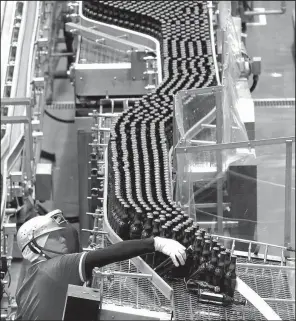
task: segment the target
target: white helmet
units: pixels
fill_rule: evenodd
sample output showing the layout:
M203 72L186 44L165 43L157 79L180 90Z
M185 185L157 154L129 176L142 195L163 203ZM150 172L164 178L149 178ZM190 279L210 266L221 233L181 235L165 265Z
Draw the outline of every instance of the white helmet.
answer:
M27 246L32 240L36 241L38 245L44 247L47 239L50 232L51 232L66 228L61 226L62 223L67 222L63 216L62 211L58 210L54 210L43 216L38 216L31 219L23 224L19 229L17 235L17 243L19 248L23 254L24 257L32 262L33 259L35 259L36 255L31 255L32 251Z

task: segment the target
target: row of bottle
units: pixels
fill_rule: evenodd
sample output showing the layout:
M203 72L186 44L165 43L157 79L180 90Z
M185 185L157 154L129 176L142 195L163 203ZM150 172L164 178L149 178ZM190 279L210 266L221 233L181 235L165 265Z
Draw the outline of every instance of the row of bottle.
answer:
M112 3L104 1L97 2L93 1L90 3L86 2L83 7L84 11L93 16L93 19L102 19L102 15L106 18L113 19L113 21L118 22L124 20L139 26L143 26L157 30L159 30L162 22L171 23L177 15L179 19L183 16L189 20L191 18L193 22L192 25L197 24L193 19L192 12L188 13L181 8L198 7L198 2L188 4L180 3L180 2L175 6L171 3L175 1L168 3L164 2L160 4L156 2L156 4L137 1L137 3L133 3L124 1L117 1Z
M172 57L194 57L195 52L199 56L203 56L204 47L209 41L207 37L209 32L207 27L208 19L206 9L196 12L196 16L192 16L192 13L184 12L180 13L180 5L177 6L178 10L173 10L175 9L171 4L168 11L162 4L161 12L159 15L160 7L153 8L153 5L149 4L147 8L143 9L143 3L132 8L128 3L123 3L119 6L115 4L101 2L97 3L91 2L83 2L83 9L84 15L91 19L113 24L148 34L153 36L160 40L160 38L165 39L173 38L176 42L183 38L185 47L187 48L178 52L178 46L170 46L175 53ZM177 16L177 21L181 20L187 22L181 24L175 23ZM164 51L164 57L168 57L167 52ZM190 46L186 42L191 41ZM186 9L190 8L189 4ZM196 7L196 3L192 4Z
M206 73L211 71L211 66L202 69L206 57L212 53L195 51L201 55L192 58L187 57L192 43L186 41L179 44L178 39L173 39L168 46L168 39L170 39L170 31L174 27L166 28L166 24L171 24L173 20L171 16L168 22L162 24L163 43L161 42L162 50L169 53L162 52L164 57L171 56L171 60L164 61L163 68L164 80L155 93L146 95L132 108L123 113L114 127L114 136L115 140L113 154L117 154L109 164L113 164L113 168L109 168L109 173L116 172L114 176L116 199L120 200L122 208L126 204L131 207L130 211L134 213L139 208L143 211L148 211L147 206L157 210L159 206L163 209L170 204L170 195L168 171L166 170L167 162L167 151L171 145L167 141L167 137L170 133L170 142L172 142L172 108L174 100L172 89L178 84L178 89L184 89L179 83L200 83L198 76L207 79ZM197 6L201 10L203 6L200 2L184 4L180 4L176 7L159 3L155 6L151 3L147 5L135 3L124 2L120 4L101 1L91 3L83 2L84 13L90 15L90 18L97 19L100 14L109 19L123 17L121 13L129 15L123 19L135 21L134 15L128 12L141 12L141 16L146 15L157 19L157 13L160 9L162 18L167 9L173 16L175 11L179 13L174 28L178 31L182 25L177 23L181 16L191 15ZM112 219L113 213L110 218L115 223L114 228L121 231L124 220ZM186 72L189 67L193 71L192 66L197 66L194 70L197 74L195 78L191 76L187 79ZM195 31L206 28L206 21L196 21L196 27ZM197 32L187 35L185 39L195 39ZM155 130L151 131L149 124L155 120ZM144 137L139 144L139 134L144 129ZM92 193L92 200L96 204L96 197L100 193ZM185 63L174 56L186 59ZM134 120L134 132L130 125ZM139 148L133 150L133 146L139 146ZM137 156L140 161L133 161ZM205 34L203 41L208 39ZM200 48L197 42L195 48ZM125 13L119 11L125 9ZM92 179L95 181L95 174ZM180 78L180 73L184 79ZM168 117L167 122L164 117ZM162 124L164 128L160 130ZM140 185L140 190L136 191ZM118 210L116 215L120 215Z
M187 257L186 264L181 267L175 268L169 258L159 264L155 269L161 276L172 278L185 278L187 285L191 283L194 285L196 280L205 282L207 290L213 290L218 293L222 292L227 294L228 296L233 297L236 284L236 256L231 255L231 251L218 242L218 239L214 239L203 229L199 229L197 223L193 223L189 228L185 229L185 234L182 240L172 236L187 248Z
M190 274L187 278L187 280L194 279L202 280L215 287L221 292L225 293L233 298L236 284L236 256L232 255L230 250L219 244L217 240L211 241L198 235L192 247L192 252L187 263L189 267Z
M113 164L112 170L119 172L121 181L116 182L123 187L124 191L128 192L130 190L125 185L131 181L135 182L137 187L141 189L142 194L140 195L145 198L138 199L138 203L143 203L139 206L150 203L150 198L158 199L157 188L159 188L162 192L161 196L166 203L170 194L169 187L169 179L167 167L167 142L165 136L165 130L160 134L158 130L158 139L155 138L157 131L145 123L140 122L132 126L131 132L132 131L139 129L143 134L131 136L125 133L116 133L116 141L110 145L114 156L112 160ZM164 144L159 144L160 140L164 142ZM133 149L133 153L129 152ZM150 197L150 192L153 195Z
M125 240L145 238L158 236L175 239L189 249L186 264L179 268L173 268L172 262L161 269L157 269L167 258L167 257L160 253L153 253L145 255L143 259L162 276L171 277L184 277L188 280L197 278L199 280L207 282L210 285L219 289L219 291L233 297L236 281L236 257L231 255L230 250L227 249L203 229L186 214L180 215L177 210L170 213L161 214L157 211L148 214L144 224L141 212L137 210L130 225L131 218L129 209L127 205L120 220L115 211L109 211L109 221L112 227L116 225L115 231Z
M107 5L102 4L96 5L92 2L83 2L83 12L86 17L95 20L110 24L116 24L116 25L124 28L136 30L142 33L145 33L160 40L161 35L161 31L160 24L151 20L151 18L142 19L142 17L136 18L126 10L118 8L113 7L113 9L111 5Z
M164 41L161 45L163 57L167 57L163 64L163 72L164 80L154 94L146 95L135 108L130 109L121 116L114 128L111 140L111 161L109 161L109 175L113 175L114 186L108 185L110 192L108 198L108 215L110 223L116 232L124 239L137 238L142 237L142 233L149 234L151 229L142 214L155 211L163 215L176 213L178 215L182 214L180 210L175 208L170 200L169 181L167 167L167 151L171 144L167 145L167 135L171 135L170 142L172 142L172 108L174 100L173 96L178 90L194 88L198 84L199 88L206 83L210 85L210 80L213 73L207 57L211 55L207 40L202 46L206 51L200 51L200 46L196 43L196 57L192 57L192 44L186 44L188 39L195 39L196 32L186 36L186 42L178 44L178 39L172 41L168 47L166 40L170 38L171 27L166 29L163 24L161 32ZM128 26L135 26L134 19L126 15L123 22L118 21L122 18L118 16L118 8L112 9L112 4L99 1L96 5L105 10L104 15L94 4L84 2L84 13L94 19L108 19L103 22L112 21L116 24L124 23ZM169 221L173 225L175 217L166 221L169 226L165 228L163 217L159 217L159 222L154 217L153 222L153 235L169 234L185 244L192 235L181 226L173 226L177 230L172 231ZM176 28L184 39L181 28L176 23ZM127 2L118 7L128 10ZM161 260L156 258L153 259L152 266ZM116 22L111 16L114 14L118 20ZM132 10L140 10L137 5ZM207 22L202 20L203 28ZM92 200L96 201L96 193ZM205 34L204 39L208 39Z

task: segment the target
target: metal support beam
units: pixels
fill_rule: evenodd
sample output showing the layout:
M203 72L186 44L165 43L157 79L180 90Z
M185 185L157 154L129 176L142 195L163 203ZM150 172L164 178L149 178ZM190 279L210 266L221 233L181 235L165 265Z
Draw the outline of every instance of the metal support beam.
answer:
M198 221L198 225L203 228L210 228L217 225L218 223L215 221ZM222 221L223 229L228 228L233 228L238 226L239 222L237 221Z
M287 271L291 270L295 270L295 268L291 266L274 265L268 264L261 264L243 263L236 263L236 266L241 267L249 268L260 269L260 268L265 269L282 270Z
M221 239L235 241L249 244L250 243L261 245L266 247L267 246L279 249L280 250L288 250L287 247L272 244L263 242L255 241L245 240L247 239L236 238L228 236L213 234L212 233L212 237L213 237Z
M27 116L2 116L1 119L1 124L14 124L29 123L29 120Z
M72 56L75 54L72 52L55 52L51 54L51 57L65 57Z
M32 116L32 112L31 108L32 104L32 100L29 98L23 97L25 98L5 98L1 99L1 106L26 106L26 116L1 116L1 124L27 124L28 127L25 133L26 137L25 142L26 146L25 151L26 149L26 156L27 164L26 173L29 180L33 179L32 178L32 171L31 162L33 159L33 153L32 122L31 123Z
M219 234L223 234L223 214L224 210L223 203L223 179L221 175L223 171L223 158L221 149L216 151L217 174L218 179L217 182L217 218L218 226L217 226ZM221 144L223 139L223 118L222 101L223 90L222 89L215 91L216 105L216 138L217 144Z
M291 244L291 208L292 186L292 140L287 140L286 143L286 157L285 178L285 209L284 230L284 245L288 248ZM285 252L285 256L289 255Z
M31 105L31 99L29 98L1 98L1 106L7 105L14 106L20 105L25 106Z
M196 153L202 151L210 151L227 149L246 148L253 148L257 146L272 145L282 144L286 143L287 140L292 140L290 141L295 142L295 136L290 136L292 137L286 137L276 138L266 139L247 141L229 143L225 143L213 145L187 146L189 147L176 147L175 150L177 154L180 153Z
M92 225L91 221L89 217L84 214L88 211L88 206L87 197L90 185L87 179L84 179L89 176L88 162L88 156L91 151L89 147L89 143L91 142L91 132L80 128L87 128L89 124L77 124L77 128L79 128L77 131L78 156L77 162L78 164L78 179L79 185L78 183L79 188L78 195L79 209L79 213L80 229L91 229ZM81 243L83 247L86 247L88 242L88 235L81 232L80 235Z
M120 113L98 113L94 115L93 113L89 113L88 116L92 117L96 117L111 118L115 118L120 116L122 114Z
M197 140L190 140L190 143L195 144L207 144L212 145L217 143L214 141Z
M218 203L201 203L193 205L195 206L195 208L205 209L208 208L216 208L217 204ZM231 204L229 203L224 203L222 204L224 208L229 207L230 207Z

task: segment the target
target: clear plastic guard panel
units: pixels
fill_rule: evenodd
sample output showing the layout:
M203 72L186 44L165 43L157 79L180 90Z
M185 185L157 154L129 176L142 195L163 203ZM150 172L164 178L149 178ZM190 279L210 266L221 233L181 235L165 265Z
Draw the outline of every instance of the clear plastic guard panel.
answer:
M81 38L79 57L79 63L119 63L130 62L130 56L127 52L108 46L103 43L97 43L89 39L85 38Z
M224 86L219 86L210 88L181 91L176 95L175 104L175 124L174 133L175 141L174 143L175 147L187 147L205 145L212 145L218 143L226 143L244 141L248 141L246 130L244 125L240 119L237 109L238 98L231 79L227 79ZM174 164L176 171L175 200L182 206L189 208L189 213L193 201L190 187L197 183L200 188L205 188L215 183L218 177L222 176L218 172L225 172L231 162L237 161L244 163L246 159L254 158L254 152L244 148L236 150L212 151L199 151L195 153L179 153L175 155ZM217 158L221 159L222 163L217 169Z
M237 34L235 24L232 17L227 17L226 24L224 30L224 34L223 53L222 51L223 57L222 59L224 67L223 70L230 73L230 74L236 81L240 76L240 67L236 62L241 60L242 56L240 42L240 40ZM226 78L227 74L221 76Z
M230 155L235 153L237 160L231 161L228 157L228 162L224 162L223 171L219 176L216 172L215 164L212 160L204 161L203 167L197 162L206 152L193 151L189 148L185 153L176 153L178 172L176 183L176 199L183 207L189 211L192 218L199 222L201 227L205 227L211 234L218 234L217 215L217 185L219 178L222 182L223 206L223 235L232 237L282 246L287 246L285 241L289 240L290 245L295 248L295 147L293 142L292 163L290 168L285 165L289 163L286 159L286 146L285 141L277 144L257 146L250 151L257 157L245 157L244 148L226 149L222 151L224 160ZM267 249L268 255L281 257L281 250L271 246ZM237 245L237 250L248 251L248 243ZM264 254L266 249L264 245L257 248L259 254ZM214 159L216 151L207 151ZM231 248L231 240L225 243ZM295 257L294 253L290 251L290 257ZM253 252L256 248L256 243L252 247Z
M189 139L193 138L200 133L202 124L211 124L215 119L215 110L216 106L215 95L215 88L219 87L211 87L214 89L194 89L186 91L179 91L175 98L175 109L176 131L176 136L178 140L183 139ZM209 132L212 134L212 131ZM212 136L211 134L209 138Z

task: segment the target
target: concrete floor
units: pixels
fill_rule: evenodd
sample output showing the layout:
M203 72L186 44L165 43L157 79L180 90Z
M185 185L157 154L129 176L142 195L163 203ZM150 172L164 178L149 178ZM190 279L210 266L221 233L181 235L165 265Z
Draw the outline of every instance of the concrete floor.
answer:
M295 10L295 1L286 1L287 12L282 15L266 15L266 25L260 26L247 25L247 51L250 57L262 56L262 71L259 82L256 89L252 95L254 99L259 98L295 98L295 67L294 63L295 55L295 51L293 54L293 43L295 40L295 36L292 19L292 11ZM254 8L265 8L265 10L275 9L279 9L280 5L280 1L254 1Z
M294 62L291 50L294 37L294 31L292 25L292 10L295 6L294 2L287 1L287 13L282 16L267 16L267 24L263 26L248 26L247 50L250 56L262 56L262 73L257 87L253 94L253 98L295 98L295 73ZM77 136L74 124L59 123L45 116L44 129L43 149L56 155L56 164L54 168L54 183L53 199L43 204L47 210L58 208L62 209L67 217L78 216L78 174L76 156L77 158ZM258 162L258 213L258 240L278 244L283 244L283 229L284 183L284 148L266 147L256 150ZM256 128L256 139L295 135L295 108L280 108L276 106L272 108L259 107L255 109ZM70 84L64 81L57 81L55 85L56 95L56 101L73 101L73 89ZM47 110L55 116L64 119L74 119L74 110ZM264 2L255 2L255 7L273 8L279 6L279 2L268 1ZM295 193L293 193L293 206L292 210L293 216L292 228L293 244L295 243ZM20 270L20 263L15 262L12 268L12 275L17 276ZM11 292L14 293L17 285L16 278L11 284ZM295 153L293 153L293 179L295 176ZM59 68L65 65L65 61L61 60ZM295 192L295 179L293 184Z
M276 99L295 98L295 65L293 49L294 33L292 18L292 12L295 8L295 2L286 1L287 11L284 15L272 16L266 16L266 26L248 26L247 51L250 56L262 56L262 72L256 90L251 94L254 99L272 98ZM283 219L284 215L285 151L285 146L274 146L256 148L258 179L258 240L264 242L283 245L284 235L284 226ZM287 106L276 106L256 107L255 114L256 139L264 139L280 137L295 136L295 107ZM292 242L295 246L295 143L293 149L293 161L292 180L293 184L292 199L292 222L291 226ZM275 9L280 7L280 1L255 1L255 8ZM279 254L278 252L271 250L270 254Z

